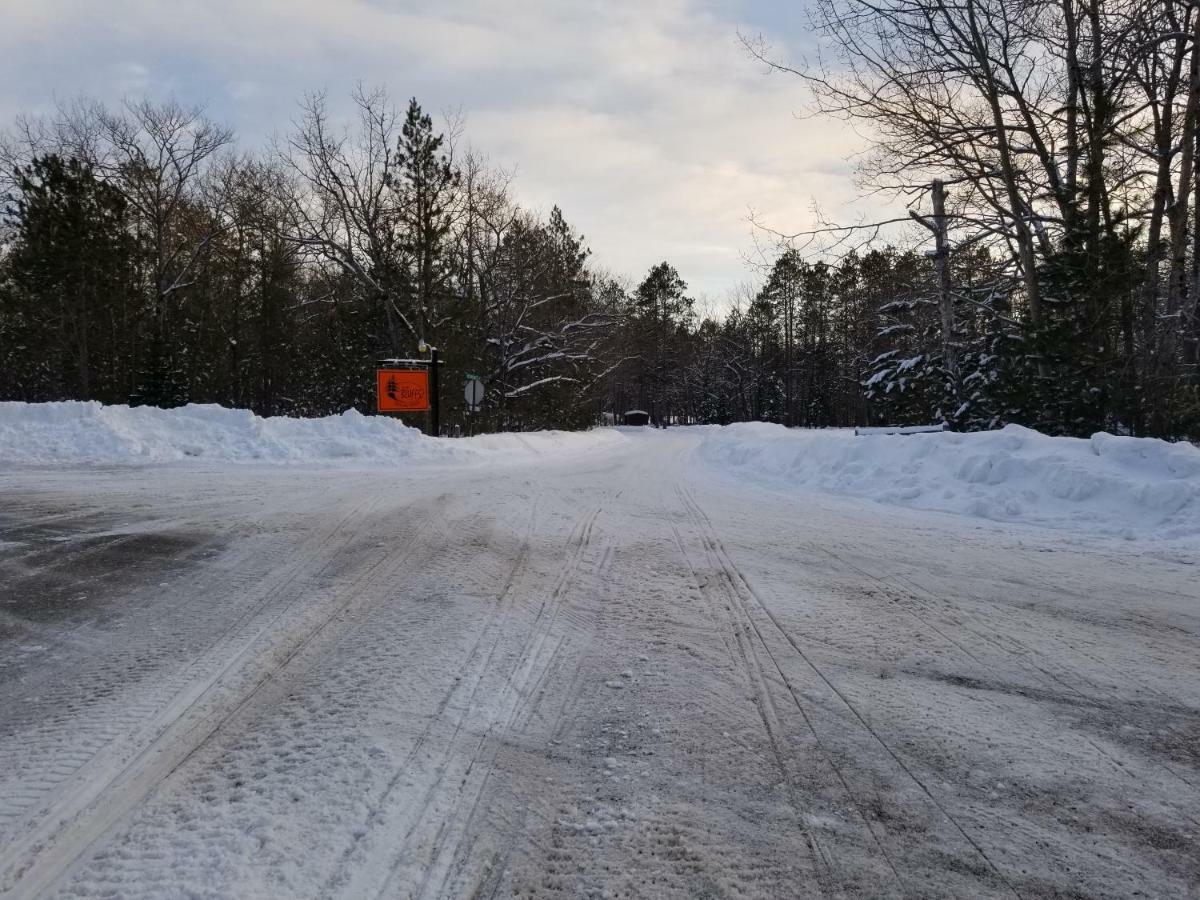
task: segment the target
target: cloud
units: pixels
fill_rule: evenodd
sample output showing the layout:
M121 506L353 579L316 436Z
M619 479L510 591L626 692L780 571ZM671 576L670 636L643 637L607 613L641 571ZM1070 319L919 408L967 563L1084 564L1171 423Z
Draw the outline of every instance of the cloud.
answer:
M435 5L383 0L108 0L8 0L0 43L0 77L6 85L0 116L51 108L54 98L86 93L111 101L130 94L175 95L187 102L207 101L211 114L233 124L249 147L288 127L303 92L326 87L335 104L358 81L387 85L400 101L415 94L429 110L462 109L467 115L467 137L497 163L518 169L515 194L530 205L545 209L555 202L588 237L599 263L635 278L662 258L672 261L696 291L718 295L748 276L742 257L752 246L747 209L786 230L808 225L814 200L836 214L853 196L846 160L860 147L860 139L836 122L797 121L792 112L805 101L796 81L767 74L740 49L736 32L796 28L795 20L779 20L769 5L693 0L508 0L451 0ZM781 45L796 37L791 33L773 35Z

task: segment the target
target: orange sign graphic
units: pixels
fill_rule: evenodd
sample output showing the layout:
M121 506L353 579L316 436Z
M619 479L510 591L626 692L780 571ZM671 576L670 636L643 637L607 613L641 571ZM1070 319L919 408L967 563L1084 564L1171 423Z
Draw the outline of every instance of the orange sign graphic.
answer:
M377 411L382 412L405 412L426 411L430 409L429 394L429 373L425 370L395 369L377 369Z

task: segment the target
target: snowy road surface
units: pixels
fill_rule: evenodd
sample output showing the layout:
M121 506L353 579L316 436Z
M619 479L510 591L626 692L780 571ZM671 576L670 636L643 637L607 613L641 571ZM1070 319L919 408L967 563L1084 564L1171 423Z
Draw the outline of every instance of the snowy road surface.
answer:
M311 468L217 465L7 470L0 480L0 892L15 897L1189 897L1200 891L1200 592L1196 560L1177 547L1044 530L727 482L695 457L696 436L682 431L633 437L620 445L472 468L386 473Z

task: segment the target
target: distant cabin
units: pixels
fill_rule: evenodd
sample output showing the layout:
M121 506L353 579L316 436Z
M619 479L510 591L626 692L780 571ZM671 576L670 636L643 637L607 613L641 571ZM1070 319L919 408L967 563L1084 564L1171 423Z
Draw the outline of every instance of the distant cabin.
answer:
M624 424L628 426L644 426L650 424L650 417L649 413L641 410L630 410L624 413Z

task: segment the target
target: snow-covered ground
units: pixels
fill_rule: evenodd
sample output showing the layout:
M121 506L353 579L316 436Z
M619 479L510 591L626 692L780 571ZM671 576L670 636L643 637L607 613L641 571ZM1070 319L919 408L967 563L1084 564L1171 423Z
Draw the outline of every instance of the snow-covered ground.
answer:
M505 455L525 460L531 455L595 449L623 441L616 429L590 433L548 432L490 435L455 441L436 441L392 418L363 415L354 410L316 420L284 417L261 418L248 411L228 409L215 405L192 405L170 410L147 407L107 406L94 402L27 403L0 402L0 465L139 465L175 462L306 464L347 466L493 463Z
M392 423L351 416L300 424L199 407L170 412L7 406L0 416L0 895L18 897L811 897L1188 897L1200 888L1200 592L1196 553L1194 448L1104 438L1068 443L1013 429L993 435L856 438L749 426L429 441Z
M1014 425L992 432L967 434L857 435L851 430L789 430L777 425L751 423L715 430L701 448L706 461L739 477L786 488L806 489L869 498L879 503L950 512L975 517L1137 538L1187 538L1200 536L1200 450L1189 444L1097 434L1088 439L1054 438Z
M1190 444L1098 434L1087 440L1049 437L1019 426L982 434L855 435L852 430L792 430L759 422L700 430L699 459L725 476L787 490L844 494L877 502L1002 521L1135 538L1200 538L1200 450ZM198 404L172 410L69 402L44 404L0 403L0 465L137 465L183 461L338 466L415 465L491 466L538 456L615 450L638 429L607 428L585 433L546 432L490 435L461 440L432 440L398 421L351 412L319 419L260 418L247 411Z

